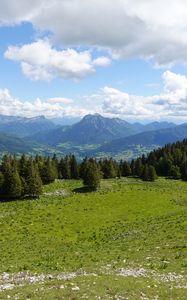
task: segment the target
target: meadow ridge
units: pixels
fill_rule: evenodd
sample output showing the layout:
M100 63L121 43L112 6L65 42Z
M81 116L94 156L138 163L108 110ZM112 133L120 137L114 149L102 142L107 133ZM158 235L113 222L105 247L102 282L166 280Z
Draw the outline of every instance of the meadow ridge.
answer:
M82 182L78 180L57 180L52 184L44 186L42 195L39 200L24 200L0 203L0 254L1 258L0 271L0 299L81 299L186 299L187 279L187 246L186 242L187 230L187 200L186 196L187 186L185 182L160 178L155 182L144 182L138 179L127 178L102 180L101 187L98 191L90 193L82 192Z

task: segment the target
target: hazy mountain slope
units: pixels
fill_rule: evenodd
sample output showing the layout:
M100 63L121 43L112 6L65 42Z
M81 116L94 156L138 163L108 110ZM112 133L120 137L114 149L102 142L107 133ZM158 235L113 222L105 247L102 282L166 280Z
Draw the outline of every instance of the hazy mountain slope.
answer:
M141 130L142 132L151 131L162 129L172 128L176 127L176 124L169 122L151 122L151 123L144 125L144 126Z
M136 133L137 131L132 125L127 122L117 118L112 119L103 117L97 114L93 115L88 115L84 117L81 121L71 126L61 127L41 136L40 135L36 135L32 137L35 141L38 141L48 145L55 146L61 143L71 143L79 145L84 144L102 144L106 142L111 141L117 138L131 135Z
M5 116L0 115L0 132L21 137L29 136L39 132L42 132L54 129L56 126L54 123L47 119L43 116L41 116L33 118L28 118Z
M102 146L98 149L98 152L118 152L123 151L128 148L132 145L141 145L147 147L151 147L149 146L154 145L161 146L168 143L172 143L182 139L187 138L187 124L183 124L172 128L163 129L152 131L144 132L124 138L121 138L113 141Z
M33 143L29 141L25 141L24 139L12 136L9 136L3 133L0 133L0 153L7 152L14 154L21 153L27 153L32 151L34 146L34 144Z

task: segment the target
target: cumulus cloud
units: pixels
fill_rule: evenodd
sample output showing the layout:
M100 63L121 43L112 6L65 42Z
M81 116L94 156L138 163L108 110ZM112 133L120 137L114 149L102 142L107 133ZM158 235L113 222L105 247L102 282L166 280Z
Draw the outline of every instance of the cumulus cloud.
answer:
M186 0L148 0L88 0L23 0L19 0L19 6L17 0L1 0L0 24L12 24L27 21L32 23L36 29L51 32L53 41L57 42L64 47L77 47L81 46L102 48L106 49L116 58L140 57L146 59L154 59L156 66L170 66L176 63L187 63L187 41L186 37L187 27L187 9Z
M55 103L62 104L71 104L75 102L72 100L73 99L58 97L53 97L55 98L51 98L47 100L48 103L57 104Z
M73 49L57 50L51 46L48 40L39 40L30 44L26 44L20 47L16 46L9 46L8 50L4 53L5 58L18 62L20 62L22 71L27 77L33 80L45 80L47 81L52 79L55 77L59 77L63 79L81 79L95 72L95 66L108 66L110 62L109 58L105 57L99 57L93 60L89 51L85 51L79 52Z
M51 98L46 101L43 101L39 98L32 102L30 101L22 101L12 96L8 89L0 89L0 108L1 114L7 115L18 116L29 117L33 117L43 115L50 118L52 117L75 116L82 116L90 112L85 109L80 107L73 106L69 105L72 103L72 99L62 98Z
M1 26L6 25L11 25L20 23L24 21L29 21L33 19L38 13L41 14L42 9L43 5L47 2L44 0L31 0L33 1L25 0L18 0L20 1L14 0L1 0L0 19L0 24Z
M134 117L142 119L157 119L166 118L170 116L174 116L179 118L182 116L187 116L187 77L179 74L176 74L170 71L165 71L162 77L163 79L164 88L163 92L159 95L147 96L132 95L110 87L106 87L102 89L102 97L104 100L102 108L104 113L114 114L123 117Z
M23 101L12 96L10 92L6 89L0 89L0 110L2 114L32 117L41 115L45 115L47 117L58 117L69 116L78 117L83 116L89 113L99 113L108 116L117 116L129 120L156 120L163 119L167 120L186 121L187 113L187 77L183 75L174 73L170 71L163 72L163 92L157 95L147 96L128 94L127 92L111 87L105 87L98 92L92 95L83 96L79 98L79 104L71 99L62 97L54 97L43 101L39 98L34 101Z

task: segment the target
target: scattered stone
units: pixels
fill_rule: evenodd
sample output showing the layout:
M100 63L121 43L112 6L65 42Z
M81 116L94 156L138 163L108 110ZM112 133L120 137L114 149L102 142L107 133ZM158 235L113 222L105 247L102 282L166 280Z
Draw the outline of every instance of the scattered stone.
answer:
M57 190L53 192L47 192L43 193L43 195L48 196L57 196L66 197L70 194L65 190Z
M125 269L123 268L118 271L119 273L117 274L125 277L133 276L131 277L146 277L146 270L142 268L138 269Z
M65 287L66 286L62 285L61 284L60 289L64 289Z
M72 286L72 291L77 291L81 289L77 286L73 287Z

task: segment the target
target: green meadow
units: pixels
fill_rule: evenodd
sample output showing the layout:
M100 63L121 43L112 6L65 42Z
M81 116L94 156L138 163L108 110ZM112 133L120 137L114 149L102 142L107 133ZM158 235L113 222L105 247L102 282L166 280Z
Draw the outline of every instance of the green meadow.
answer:
M43 194L38 200L24 200L0 203L0 299L13 299L17 300L42 299L46 300L59 299L151 299L186 299L187 287L187 183L160 178L155 182L145 182L131 178L123 178L111 180L103 180L99 191L87 193L82 187L82 181L63 180L44 187Z

